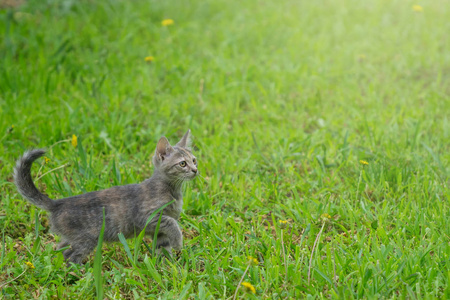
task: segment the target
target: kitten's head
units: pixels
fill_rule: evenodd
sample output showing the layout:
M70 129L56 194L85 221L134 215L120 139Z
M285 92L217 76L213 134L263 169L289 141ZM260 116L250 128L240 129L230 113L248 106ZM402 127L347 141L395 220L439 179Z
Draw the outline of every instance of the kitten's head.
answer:
M192 153L190 146L191 138L190 130L188 130L181 140L173 147L170 144L166 137L161 137L157 144L156 150L152 160L156 169L174 182L181 182L194 179L198 175L197 163L197 159Z

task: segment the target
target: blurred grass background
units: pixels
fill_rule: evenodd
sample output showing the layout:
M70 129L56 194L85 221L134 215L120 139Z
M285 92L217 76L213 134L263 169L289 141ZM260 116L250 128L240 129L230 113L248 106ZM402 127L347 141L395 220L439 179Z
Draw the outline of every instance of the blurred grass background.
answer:
M2 296L70 298L95 295L91 263L70 272L62 263L62 255L51 250L54 238L48 230L46 214L25 203L11 182L14 162L27 148L48 147L50 162L42 166L41 174L69 163L39 180L39 187L55 199L115 185L140 182L152 174L150 161L158 138L165 134L174 144L188 128L192 129L202 177L185 187L185 213L180 223L185 229L185 247L174 264L161 265L147 252L135 266L128 261L121 244L105 246L103 255L105 298L136 297L226 299L232 296L246 267L247 254L261 260L244 278L257 288L256 298L369 298L405 296L411 298L450 297L450 233L448 200L450 81L450 8L446 0L412 2L407 0L279 1L94 1L32 0L10 8L2 1L0 32L0 136L2 256L0 282L6 282L26 271L22 277L3 286ZM317 248L313 247L323 223L325 213L331 216L319 238ZM289 219L289 229L281 231L277 221ZM39 272L26 269L26 260L40 267ZM69 141L76 134L80 147L74 148ZM174 25L162 26L163 19L174 19ZM308 268L313 276L308 284ZM285 266L282 249L288 258Z

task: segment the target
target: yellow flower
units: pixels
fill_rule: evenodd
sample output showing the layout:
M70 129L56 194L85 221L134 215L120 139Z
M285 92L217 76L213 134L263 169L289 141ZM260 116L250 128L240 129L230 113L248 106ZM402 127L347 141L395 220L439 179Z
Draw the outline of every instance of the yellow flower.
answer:
M150 63L150 62L154 61L155 58L152 56L147 56L146 58L145 56L145 61Z
M358 161L361 162L359 163L363 165L367 165L370 164L366 161L362 160Z
M44 157L44 163L46 164L50 162L50 159L48 157Z
M326 220L331 219L331 216L327 213L325 213L320 216L320 218L324 221L328 221Z
M162 26L167 26L172 25L174 24L174 20L170 19L165 19L161 22Z
M251 264L258 265L259 263L259 261L255 258L251 256L248 256L248 259Z
M421 12L423 11L423 7L419 5L415 4L417 5L413 5L412 9L417 12Z
M255 288L251 283L247 282L242 282L241 285L245 287L247 291L249 291L254 294L256 293L256 289Z
M77 136L75 135L73 135L71 141L72 146L75 147L76 147L78 143L77 142Z
M281 229L283 229L287 227L288 223L286 220L279 220L279 225Z
M35 266L30 262L25 262L26 265L31 269L35 269Z

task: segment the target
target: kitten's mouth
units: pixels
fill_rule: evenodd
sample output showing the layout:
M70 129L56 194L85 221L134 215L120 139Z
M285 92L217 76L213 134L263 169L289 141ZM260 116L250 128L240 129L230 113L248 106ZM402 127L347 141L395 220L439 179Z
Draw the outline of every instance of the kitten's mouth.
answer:
M187 178L188 181L190 181L196 178L197 176L197 174L193 174L195 175L192 175L188 177Z
M185 177L187 181L190 181L196 178L198 174L198 173L199 172L195 173L189 175Z

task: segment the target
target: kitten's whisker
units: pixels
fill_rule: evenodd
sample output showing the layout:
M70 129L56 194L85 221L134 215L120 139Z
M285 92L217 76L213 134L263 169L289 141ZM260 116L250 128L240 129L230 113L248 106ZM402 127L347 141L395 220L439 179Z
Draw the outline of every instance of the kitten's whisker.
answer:
M184 179L185 178L177 178L175 184L177 187L181 187L182 183L183 185Z
M183 182L184 182L186 177L182 176L184 177L175 178L172 183L172 185L176 188L178 188L182 186Z
M204 181L208 182L203 176L198 173L197 176L204 180Z

